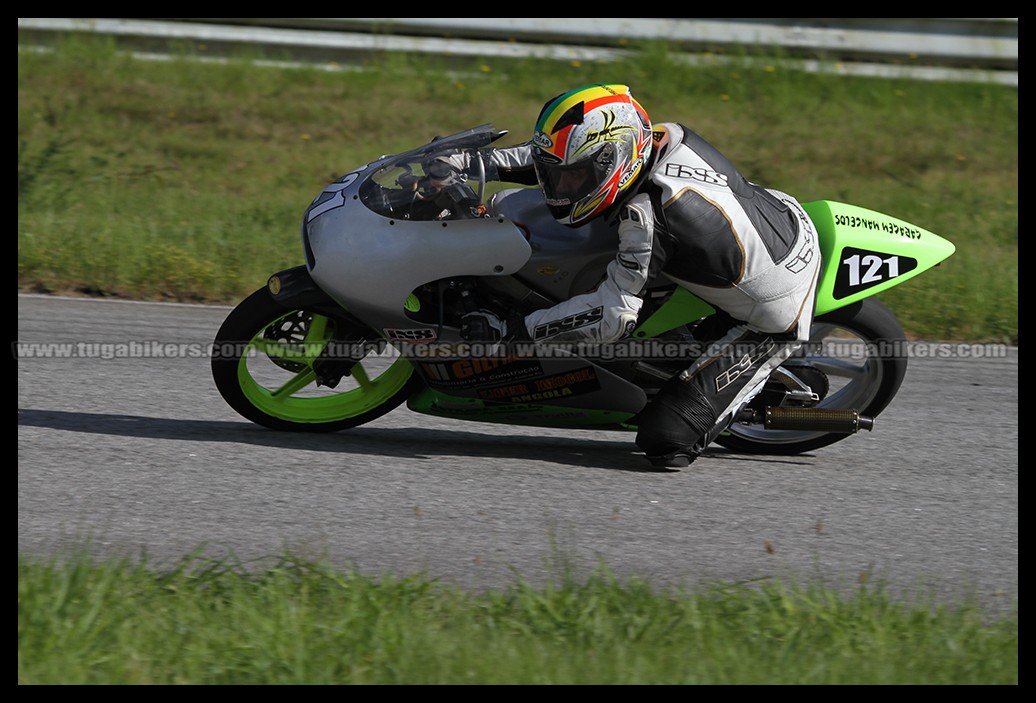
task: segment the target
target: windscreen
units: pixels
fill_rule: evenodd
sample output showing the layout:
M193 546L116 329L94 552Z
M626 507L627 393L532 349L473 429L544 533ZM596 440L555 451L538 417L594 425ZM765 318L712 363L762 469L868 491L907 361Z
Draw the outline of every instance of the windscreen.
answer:
M488 144L497 134L485 129L478 128L449 137L438 139L413 151L387 158L369 173L359 192L361 201L370 209L385 217L400 219L429 221L466 219L484 216L483 200L486 189L486 169L480 149Z

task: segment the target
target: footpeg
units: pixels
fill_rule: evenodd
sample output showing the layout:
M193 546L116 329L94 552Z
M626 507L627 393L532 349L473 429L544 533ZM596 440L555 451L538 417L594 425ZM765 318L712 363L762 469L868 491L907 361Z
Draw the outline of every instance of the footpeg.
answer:
M861 416L858 411L851 409L843 410L812 407L772 406L765 409L764 424L767 429L781 430L816 431L851 434L863 430L871 431L875 420L871 417Z

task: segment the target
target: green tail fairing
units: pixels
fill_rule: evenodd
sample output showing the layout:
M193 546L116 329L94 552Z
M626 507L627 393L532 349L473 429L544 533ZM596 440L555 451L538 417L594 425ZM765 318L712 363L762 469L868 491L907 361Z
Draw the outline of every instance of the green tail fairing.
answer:
M955 252L955 246L943 237L897 218L860 207L834 201L822 200L802 204L819 232L821 251L824 263L816 301L816 314L823 314L891 288L937 265Z

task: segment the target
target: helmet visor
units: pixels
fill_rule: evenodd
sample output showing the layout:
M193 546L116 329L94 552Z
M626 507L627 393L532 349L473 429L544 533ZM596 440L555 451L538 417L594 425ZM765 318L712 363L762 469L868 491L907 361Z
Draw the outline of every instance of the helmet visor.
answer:
M579 201L597 190L609 177L614 161L614 149L608 145L592 156L572 164L551 164L534 158L534 163L538 180L543 191L548 205L555 208L569 209Z
M548 204L559 206L568 206L574 204L594 190L598 182L598 171L595 167L593 160L587 160L573 165L549 165L536 162L535 166L539 182L544 191Z

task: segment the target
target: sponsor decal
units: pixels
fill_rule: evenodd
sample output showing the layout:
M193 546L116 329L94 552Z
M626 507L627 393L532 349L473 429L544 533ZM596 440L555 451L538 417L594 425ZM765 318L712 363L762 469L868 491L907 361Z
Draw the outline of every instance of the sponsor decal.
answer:
M463 379L483 375L518 363L520 360L515 357L487 357L485 358L464 359L453 362L450 366L450 370L452 378Z
M786 269L796 274L806 270L810 263L811 263L816 252L812 245L812 239L807 233L802 242L797 253L784 265Z
M637 175L645 159L641 156L632 164L630 168L626 170L619 180L618 185L619 189L621 189L631 180Z
M794 256L785 264L785 268L794 273L799 273L805 270L813 260L815 251L813 245L815 232L812 221L801 207L795 201L779 196L780 201L788 205L791 210L796 214L799 220L799 238L801 242L799 249Z
M773 339L768 337L756 347L748 352L733 366L716 377L716 391L720 392L752 368L761 359L765 358L775 346Z
M574 314L559 320L549 321L536 326L532 335L533 340L542 339L597 323L603 318L603 307L599 306L590 310Z
M855 215L835 214L833 223L838 226L875 231L881 231L896 236L912 239L921 239L922 235L919 229L909 224L892 221L879 221Z
M532 145L539 148L545 149L549 149L554 146L553 142L549 135L543 132L537 131L532 135Z
M713 170L701 167L693 167L689 165L677 163L667 163L664 167L664 176L686 180L693 180L712 185L727 186L728 182L727 175Z
M593 392L600 389L600 383L593 368L589 367L547 377L533 379L520 383L477 390L479 397L484 400L508 403L534 403L555 400Z
M436 330L431 328L400 329L394 328L386 328L382 331L386 337L394 340L415 343L426 343L435 341L437 338Z
M454 389L511 383L524 378L542 375L542 366L539 361L528 357L510 356L503 357L468 358L441 362L419 362L418 367L428 381L429 385L445 389Z

